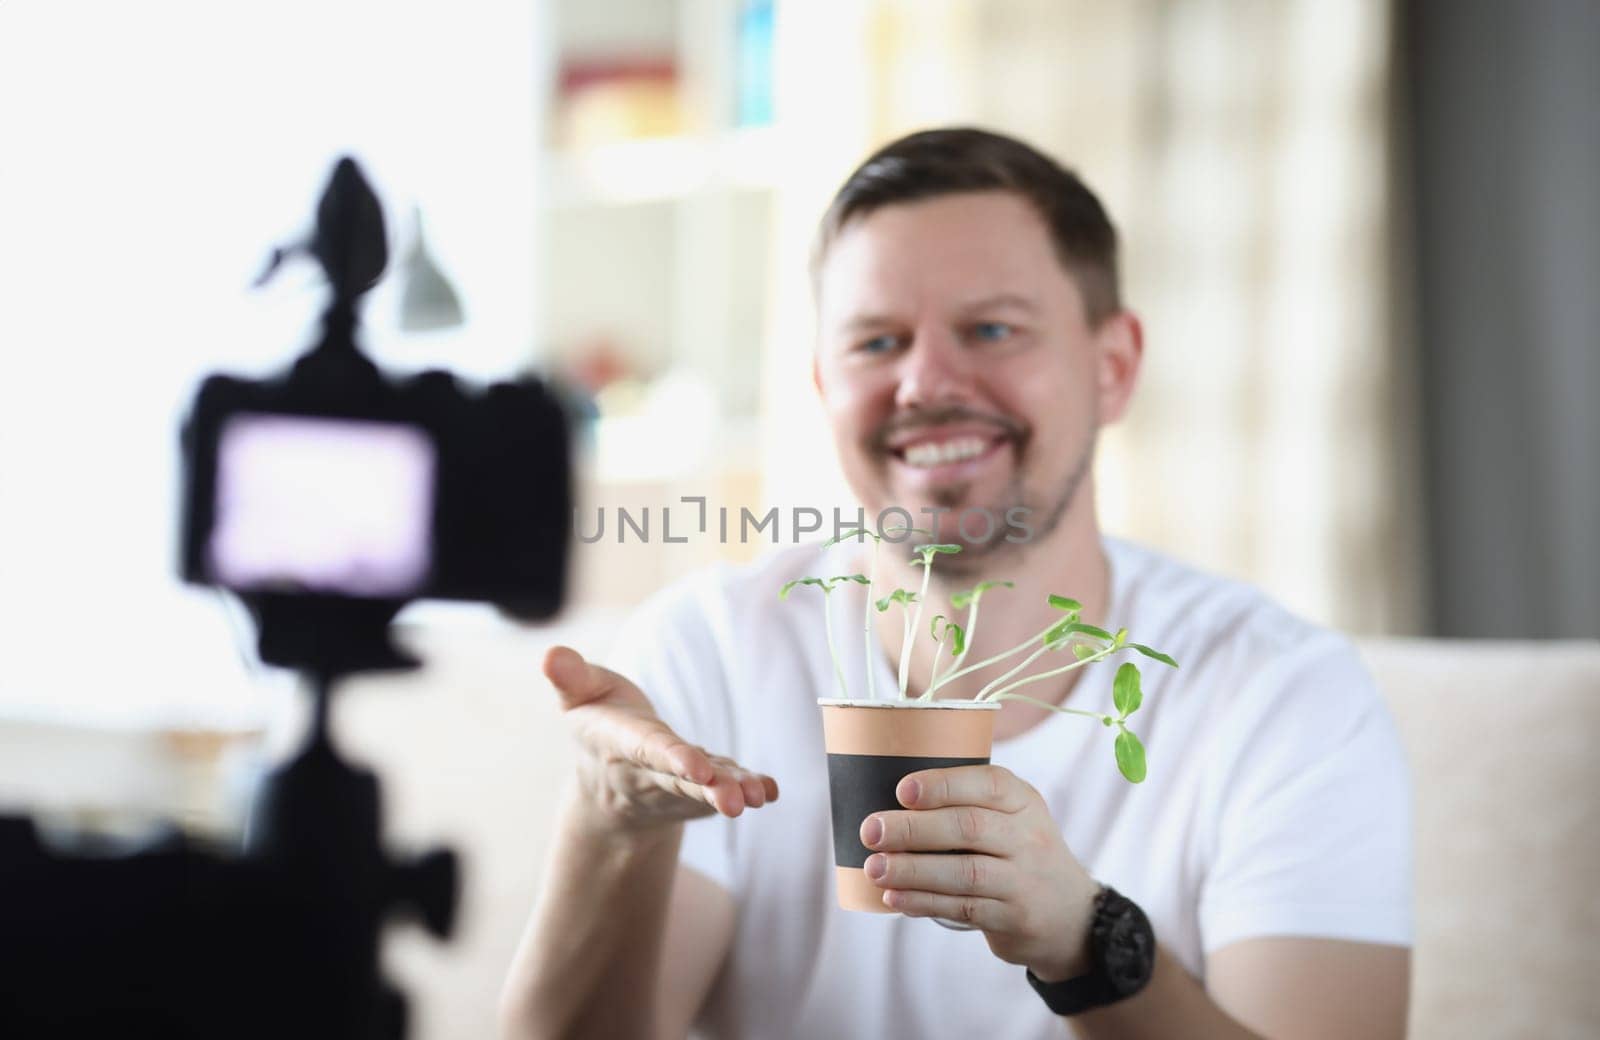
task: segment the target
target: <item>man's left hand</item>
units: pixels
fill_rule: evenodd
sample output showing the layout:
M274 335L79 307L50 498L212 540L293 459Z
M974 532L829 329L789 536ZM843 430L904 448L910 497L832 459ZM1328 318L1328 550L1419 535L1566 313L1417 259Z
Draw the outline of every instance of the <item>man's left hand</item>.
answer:
M859 837L874 853L864 865L869 878L885 890L885 905L909 916L935 917L966 923L982 930L992 951L1003 960L1028 967L1043 981L1060 981L1089 971L1088 935L1099 887L1068 849L1039 792L1003 766L979 765L920 771L902 778L895 795L906 810L877 812L863 820Z

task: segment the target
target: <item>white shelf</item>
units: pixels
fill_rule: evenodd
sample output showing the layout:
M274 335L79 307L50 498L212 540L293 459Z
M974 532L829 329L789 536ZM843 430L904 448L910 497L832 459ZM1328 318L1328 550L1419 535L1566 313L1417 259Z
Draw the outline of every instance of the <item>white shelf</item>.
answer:
M720 135L640 139L575 151L551 152L541 204L550 209L572 209L590 206L610 206L676 200L704 192L730 189L763 190L774 186L779 168L778 139L769 126L736 130Z

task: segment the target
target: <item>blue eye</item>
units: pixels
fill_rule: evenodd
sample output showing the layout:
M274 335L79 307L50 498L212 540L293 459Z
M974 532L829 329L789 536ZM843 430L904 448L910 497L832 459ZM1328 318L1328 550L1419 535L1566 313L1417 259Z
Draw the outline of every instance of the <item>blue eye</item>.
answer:
M858 349L865 353L874 354L885 353L895 348L898 342L897 337L886 334L871 338L861 343Z
M985 342L997 342L1009 338L1014 330L1011 325L1001 322L979 322L973 326L972 332L975 338Z

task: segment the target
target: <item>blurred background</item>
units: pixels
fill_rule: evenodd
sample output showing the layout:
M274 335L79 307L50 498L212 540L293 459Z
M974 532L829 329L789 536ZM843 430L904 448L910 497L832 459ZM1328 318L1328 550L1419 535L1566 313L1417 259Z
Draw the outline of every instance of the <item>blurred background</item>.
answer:
M442 364L482 378L531 369L584 391L579 531L621 508L654 514L650 539L606 535L577 549L569 614L554 628L518 630L485 609L420 605L406 619L434 667L402 682L364 683L341 704L351 746L382 765L401 836L456 841L473 855L464 937L452 949L397 943L397 969L426 992L421 1036L486 1036L494 992L537 881L543 811L566 768L537 661L551 641L599 652L621 612L669 580L716 560L749 560L771 541L663 540L661 509L694 495L732 513L804 506L853 514L809 380L812 316L805 261L815 222L843 177L878 144L918 127L967 122L1021 135L1076 169L1103 197L1123 237L1125 296L1146 321L1146 372L1130 418L1103 438L1098 470L1106 529L1259 586L1304 615L1355 634L1593 639L1600 628L1600 129L1600 5L1427 0L573 0L509 3L54 4L12 0L0 6L0 347L0 807L30 806L82 825L132 828L160 813L226 832L261 761L291 740L296 702L287 678L252 667L238 609L175 581L176 420L207 371L270 372L307 343L322 291L309 264L250 291L272 247L305 232L317 191L338 154L358 156L388 207L393 265L364 312L369 350L398 370Z

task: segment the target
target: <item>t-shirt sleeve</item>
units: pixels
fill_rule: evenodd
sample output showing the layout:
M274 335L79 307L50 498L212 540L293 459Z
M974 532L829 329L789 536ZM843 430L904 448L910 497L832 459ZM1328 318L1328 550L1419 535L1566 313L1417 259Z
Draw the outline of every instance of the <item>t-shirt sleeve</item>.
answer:
M1215 787L1211 862L1202 883L1198 915L1203 947L1208 952L1249 937L1305 936L1402 945L1411 943L1411 797L1409 775L1397 733L1375 684L1347 640L1328 634L1266 666L1244 690L1229 721L1225 745L1207 782Z
M713 754L730 754L733 743L733 717L719 649L697 589L682 586L657 595L635 611L617 631L605 665L634 682L652 702L658 716L679 736ZM734 830L728 818L713 814L686 822L679 863L697 870L730 891L736 891L734 866Z

